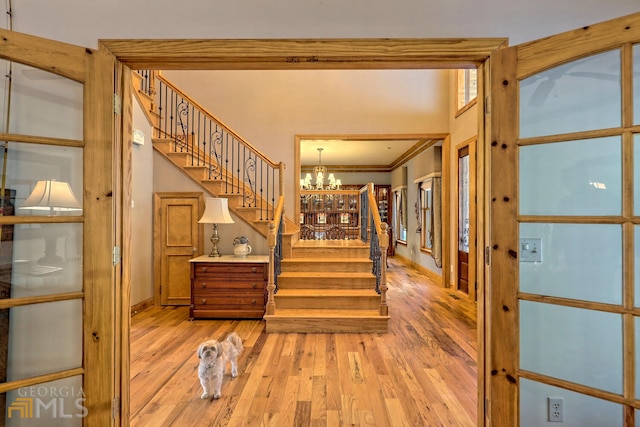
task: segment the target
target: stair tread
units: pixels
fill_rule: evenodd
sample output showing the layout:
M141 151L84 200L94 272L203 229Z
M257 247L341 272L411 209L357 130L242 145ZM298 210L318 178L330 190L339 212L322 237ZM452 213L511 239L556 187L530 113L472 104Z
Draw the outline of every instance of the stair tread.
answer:
M329 262L334 263L338 262L357 263L369 263L372 261L368 258L362 257L336 258L338 257L295 257L293 258L287 258L282 260L283 263L325 263Z
M333 318L339 318L343 317L348 318L366 318L370 317L375 318L390 318L390 316L381 316L378 309L351 309L276 309L275 315L264 315L265 319L277 317L287 317L310 318L324 318L328 317Z
M281 272L278 277L305 278L323 278L327 277L344 278L371 278L375 277L372 272L340 272L329 271L325 272Z
M293 296L328 297L351 296L361 296L370 297L368 296L380 297L373 289L279 289L275 296Z
M317 249L326 248L369 248L369 244L363 242L359 240L299 240L292 246L295 248L319 248Z

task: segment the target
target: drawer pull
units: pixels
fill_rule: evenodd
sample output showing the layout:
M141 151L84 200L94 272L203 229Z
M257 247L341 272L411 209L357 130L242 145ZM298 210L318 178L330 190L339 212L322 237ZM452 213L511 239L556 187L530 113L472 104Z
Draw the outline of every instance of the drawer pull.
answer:
M252 272L255 273L257 272L257 268L256 267L252 267Z
M206 273L207 271L207 267L203 267L202 269L203 270L201 271Z
M252 305L256 305L256 300L252 300Z
M207 283L205 282L206 283L202 283L201 287L202 285L202 288L206 288L207 287Z
M207 299L203 298L201 301L202 304L206 304L207 303Z
M257 288L257 284L255 283L252 284L253 289L256 289Z

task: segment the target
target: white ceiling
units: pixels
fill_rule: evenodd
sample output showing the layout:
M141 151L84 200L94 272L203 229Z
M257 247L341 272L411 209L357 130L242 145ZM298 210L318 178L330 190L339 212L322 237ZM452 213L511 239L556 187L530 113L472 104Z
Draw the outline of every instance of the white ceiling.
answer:
M379 139L357 140L322 139L300 140L300 161L302 166L313 166L318 164L319 157L317 148L322 148L322 164L338 166L342 165L357 166L387 166L391 164L418 143L418 139L413 138L409 139Z

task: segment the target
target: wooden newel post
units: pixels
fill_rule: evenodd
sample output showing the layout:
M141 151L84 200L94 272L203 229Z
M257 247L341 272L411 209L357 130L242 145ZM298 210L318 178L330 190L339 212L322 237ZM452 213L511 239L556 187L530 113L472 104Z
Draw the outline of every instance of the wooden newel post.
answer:
M388 305L386 296L387 288L387 250L389 245L388 224L384 222L381 225L381 229L382 233L379 237L379 241L381 253L381 267L380 290L381 301L380 302L380 316L388 316Z
M269 253L268 276L267 290L268 294L266 308L266 315L275 315L275 301L274 297L275 285L275 257L276 235L276 225L273 221L268 224L268 229L267 242Z

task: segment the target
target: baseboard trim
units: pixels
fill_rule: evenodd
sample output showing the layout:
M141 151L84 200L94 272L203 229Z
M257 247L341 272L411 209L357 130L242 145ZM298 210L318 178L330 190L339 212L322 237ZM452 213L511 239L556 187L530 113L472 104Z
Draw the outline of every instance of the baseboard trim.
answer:
M131 307L131 317L132 317L141 312L154 306L154 298L152 297L148 299L140 302L136 304Z
M396 253L393 258L398 260L407 266L416 270L424 274L431 280L440 286L443 286L442 281L442 275L440 275L435 272L430 270L419 264L414 262L403 256L397 253Z

